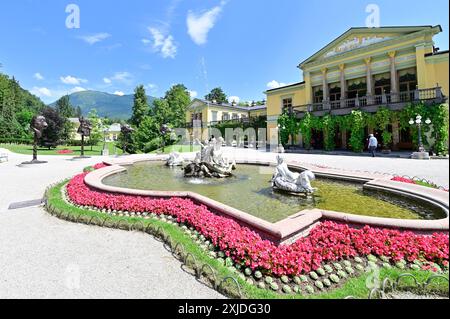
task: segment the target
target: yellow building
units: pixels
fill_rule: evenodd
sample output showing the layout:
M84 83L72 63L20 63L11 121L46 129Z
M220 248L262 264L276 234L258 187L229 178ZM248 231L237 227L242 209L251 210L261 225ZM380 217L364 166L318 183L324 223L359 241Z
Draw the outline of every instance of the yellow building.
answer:
M253 119L261 117L266 117L267 115L266 105L240 106L234 103L230 104L213 102L199 99L194 99L186 112L186 121L188 127L192 127L195 123L204 128L208 128L226 122L239 122L241 123L248 122Z
M441 26L407 26L405 27L352 28L300 64L298 68L303 72L303 81L298 83L266 91L267 103L268 132L272 143L278 139L277 120L284 110L295 112L301 119L307 111L316 116L350 114L355 108L365 112L374 113L382 106L399 111L411 102L424 102L445 103L449 92L449 51L440 51L434 46L433 37L442 31ZM409 133L400 129L398 123L394 122L389 128L393 135L392 149L412 149L412 139ZM337 132L336 147L344 149L348 147L348 132ZM322 136L316 132L311 142L317 149L323 146ZM302 146L302 139L300 135L295 140L298 145ZM368 133L382 134L367 127Z

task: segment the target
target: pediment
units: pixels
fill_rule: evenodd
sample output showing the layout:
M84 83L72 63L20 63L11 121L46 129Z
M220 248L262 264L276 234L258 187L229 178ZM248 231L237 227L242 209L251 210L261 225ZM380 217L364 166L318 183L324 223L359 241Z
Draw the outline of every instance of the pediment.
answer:
M302 66L305 64L328 59L353 51L354 51L374 45L392 40L399 39L407 35L427 30L433 31L434 33L438 33L441 31L440 26L435 27L429 26L420 26L416 27L393 27L371 28L352 28L343 34L306 60L299 65Z

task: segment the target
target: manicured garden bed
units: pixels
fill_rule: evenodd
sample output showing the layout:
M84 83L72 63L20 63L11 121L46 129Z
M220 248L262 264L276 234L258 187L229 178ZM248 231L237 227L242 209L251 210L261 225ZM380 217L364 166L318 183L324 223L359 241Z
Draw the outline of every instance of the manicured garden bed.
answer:
M418 185L430 188L439 189L443 190L444 191L449 192L449 189L444 188L437 185L429 181L412 178L406 177L396 176L392 178L392 181L400 182L409 184Z
M205 262L224 278L228 275L234 275L244 290L243 296L255 298L298 297L344 298L349 295L360 297L367 297L368 290L365 286L365 279L372 269L379 268L385 276L395 275L404 272L426 273L430 271L443 272L448 271L448 234L438 234L424 236L391 230L370 228L354 229L342 224L326 222L315 228L308 237L299 239L295 244L278 246L269 241L262 240L258 234L230 219L212 214L206 207L196 205L189 200L179 199L165 200L100 192L89 188L83 181L87 172L74 177L65 188L63 183L50 190L48 204L57 210L90 217L105 217L112 221L128 223L139 223L143 225L156 225L171 235L173 247L176 242L192 248L194 259ZM64 200L61 190L66 194L68 201ZM100 164L94 168L98 169L104 165Z

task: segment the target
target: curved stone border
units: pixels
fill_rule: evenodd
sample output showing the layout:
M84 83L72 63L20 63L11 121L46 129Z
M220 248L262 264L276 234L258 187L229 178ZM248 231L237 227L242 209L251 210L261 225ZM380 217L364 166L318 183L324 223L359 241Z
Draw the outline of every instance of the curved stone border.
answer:
M363 183L366 189L380 190L414 198L436 206L446 212L447 218L439 220L410 220L383 218L349 214L338 212L315 209L302 211L276 223L269 222L201 195L193 192L152 191L123 188L105 185L102 181L107 177L126 170L126 166L145 161L161 161L166 160L168 156L135 156L131 155L105 161L110 166L90 172L85 178L86 185L107 192L159 198L170 198L177 197L191 199L196 203L204 205L217 214L227 216L257 231L263 237L278 243L289 243L303 236L307 236L312 228L323 220L331 220L343 222L354 225L367 225L375 227L392 228L416 231L422 233L430 233L438 231L449 232L449 194L440 190L421 186L391 181L392 176L383 174L373 174L366 172L353 172L345 173L345 171L304 165L296 161L287 161L290 168L296 170L310 170L320 177L350 181ZM249 164L266 166L275 164L275 162L237 158L236 162L240 164Z

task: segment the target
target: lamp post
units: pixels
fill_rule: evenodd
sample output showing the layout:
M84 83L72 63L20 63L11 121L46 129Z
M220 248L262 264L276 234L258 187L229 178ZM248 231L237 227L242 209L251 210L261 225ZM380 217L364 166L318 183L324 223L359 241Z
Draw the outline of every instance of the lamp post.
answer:
M284 147L282 146L281 139L281 130L285 130L287 128L284 126L280 126L282 125L278 124L278 149L278 153L283 153L284 151Z
M419 152L426 152L426 151L423 144L422 136L422 132L423 120L422 122L423 117L421 115L417 115L416 119L411 119L409 122L410 125L416 125L418 129L418 140ZM432 122L429 118L423 122L427 125L430 125Z

